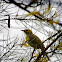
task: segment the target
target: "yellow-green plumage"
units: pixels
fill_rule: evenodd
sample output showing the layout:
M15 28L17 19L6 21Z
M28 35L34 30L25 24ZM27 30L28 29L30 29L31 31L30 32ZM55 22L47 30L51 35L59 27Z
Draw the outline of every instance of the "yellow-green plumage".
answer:
M26 29L21 31L25 31L24 32L26 35L26 40L29 45L35 49L41 49L43 52L45 48L43 42L35 35L34 35L30 29ZM28 37L28 42L27 40ZM46 54L46 56L47 56L47 55Z
M36 49L39 49L39 47L42 51L44 49L44 45L38 37L32 33L29 35L28 34L26 38L29 38L28 44L32 47Z

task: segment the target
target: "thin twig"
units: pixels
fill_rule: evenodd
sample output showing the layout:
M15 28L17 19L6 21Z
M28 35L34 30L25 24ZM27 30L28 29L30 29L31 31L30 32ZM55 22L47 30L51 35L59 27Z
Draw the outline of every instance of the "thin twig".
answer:
M8 28L10 28L10 15L8 18Z
M35 48L32 53L32 55L29 61L30 62L33 57L33 52L34 54Z
M45 40L44 39L43 43L48 40L49 40L53 37L60 33L62 31L58 31L58 32L54 34Z
M6 55L6 54L10 52L10 51L15 45L17 43L14 43L12 47L11 46L10 50L5 53L4 53L2 57L1 55L1 58Z
M9 0L9 2L14 4L20 8L30 13L30 11L25 8L21 6L22 5L18 3L13 0ZM33 15L39 19L44 21L47 20L47 22L50 21L50 20L46 18L46 19L42 17L37 16L39 15ZM59 22L58 25L62 26L61 22L60 24ZM49 3L50 5L50 0Z

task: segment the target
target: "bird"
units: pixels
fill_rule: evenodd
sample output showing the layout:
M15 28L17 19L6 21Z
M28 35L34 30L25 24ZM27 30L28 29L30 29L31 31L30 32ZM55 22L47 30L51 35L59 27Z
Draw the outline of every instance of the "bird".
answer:
M26 35L26 40L29 45L35 49L41 49L41 51L44 51L45 47L43 43L38 37L39 36L34 35L32 31L29 29L24 29L26 30L22 30ZM48 58L47 54L45 54L47 57L49 61L49 56ZM27 40L28 38L28 42ZM46 52L45 51L45 53L46 53Z

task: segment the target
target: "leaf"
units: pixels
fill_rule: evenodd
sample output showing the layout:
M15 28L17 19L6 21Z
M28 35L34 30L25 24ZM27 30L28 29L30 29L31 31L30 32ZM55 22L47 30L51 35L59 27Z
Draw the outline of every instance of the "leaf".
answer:
M59 47L61 48L57 48L60 50L62 50L62 47Z
M45 57L43 61L44 62L48 62L48 59Z
M37 50L40 55L42 53L38 50Z
M51 4L49 4L48 7L47 7L45 12L43 13L45 14L49 12L50 10Z
M22 58L21 61L22 62L24 61L24 58Z
M37 49L38 53L37 52L36 57L40 56L38 55L42 53L38 50Z
M61 44L60 42L59 47L62 47L62 43Z
M20 45L20 47L23 47L23 45Z
M17 18L18 14L18 12L16 15Z
M26 47L30 47L30 45L26 44L23 45Z
M54 20L49 20L48 22L51 24L56 23L54 24L59 24L59 22L55 22Z
M26 46L24 47L30 47L30 45L29 45L25 43L26 44L21 44L20 47Z
M62 50L62 43L59 44L59 45L54 48L59 48L57 49Z
M26 38L26 42L27 42L31 39L28 38Z
M42 16L39 11L37 12L38 11L34 11L26 15L26 17L32 15L36 15L36 14L40 16Z
M55 15L56 18L58 15L56 11L54 15Z
M48 59L46 58L42 59L44 58L42 58L37 61L39 62L48 62Z
M35 55L37 56L36 57L40 56L39 55L39 53Z
M39 59L41 60L38 60L38 62L43 62L43 59Z

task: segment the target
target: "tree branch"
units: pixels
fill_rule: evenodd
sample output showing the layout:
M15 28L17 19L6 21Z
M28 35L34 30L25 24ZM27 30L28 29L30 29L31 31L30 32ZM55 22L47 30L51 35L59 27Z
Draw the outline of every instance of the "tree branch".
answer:
M61 36L62 36L62 33L60 33L54 41L46 47L44 51L42 52L41 53L34 62L37 62L39 59L45 52L52 44L56 42L57 39Z

